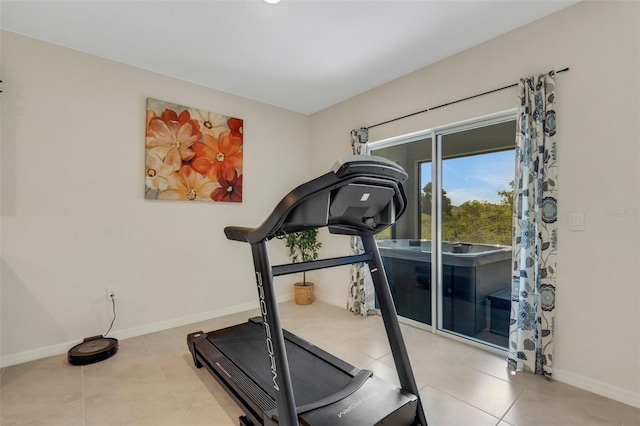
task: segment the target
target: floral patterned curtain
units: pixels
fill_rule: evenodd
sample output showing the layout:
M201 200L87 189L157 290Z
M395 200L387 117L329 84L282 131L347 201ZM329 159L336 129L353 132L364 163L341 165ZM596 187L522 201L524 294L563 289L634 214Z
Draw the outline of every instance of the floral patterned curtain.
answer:
M555 84L552 73L520 80L520 100L516 138L516 157L513 235L513 273L509 341L508 364L511 371L525 371L551 378L552 374L556 276L557 232L557 149L554 102Z
M347 301L347 309L357 315L367 316L375 314L375 292L372 280L368 266L363 263L358 264L352 264L350 269L351 275ZM362 128L360 129L355 129L351 131L351 143L354 155L367 155L366 150L366 143L368 139L368 134L367 129ZM364 252L360 237L351 237L351 254L360 254Z

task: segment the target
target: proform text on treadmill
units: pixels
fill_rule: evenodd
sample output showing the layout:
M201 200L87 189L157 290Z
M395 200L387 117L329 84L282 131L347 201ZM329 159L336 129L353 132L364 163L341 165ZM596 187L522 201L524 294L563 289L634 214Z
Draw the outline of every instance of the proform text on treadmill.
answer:
M274 352L270 326L268 321L267 308L261 274L256 271L256 277L258 285L260 304L260 308L263 320L265 330L267 351L270 359L270 361L272 376L273 386L276 391L279 391L279 387L277 383L277 376L278 376Z
M371 398L376 396L378 393L376 392L365 396L358 401L352 404L348 407L342 410L338 413L338 418L340 418L344 415L348 414L359 406L364 402Z

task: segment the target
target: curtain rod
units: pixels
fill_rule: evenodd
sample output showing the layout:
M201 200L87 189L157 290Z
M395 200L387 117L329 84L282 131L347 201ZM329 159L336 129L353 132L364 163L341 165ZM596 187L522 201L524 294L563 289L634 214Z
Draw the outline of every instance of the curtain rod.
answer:
M509 85L478 94L449 102L433 107L392 119L379 123L366 127L367 130L372 128L393 122L423 113L447 106L489 94L517 86L518 82L513 84ZM561 70L553 72L553 71L547 74L558 74L569 70L568 67Z

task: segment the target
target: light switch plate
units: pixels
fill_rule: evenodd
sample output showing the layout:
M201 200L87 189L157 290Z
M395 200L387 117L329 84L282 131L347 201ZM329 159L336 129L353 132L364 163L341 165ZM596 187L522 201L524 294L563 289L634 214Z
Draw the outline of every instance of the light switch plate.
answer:
M584 231L584 212L571 212L569 215L569 230L574 231Z

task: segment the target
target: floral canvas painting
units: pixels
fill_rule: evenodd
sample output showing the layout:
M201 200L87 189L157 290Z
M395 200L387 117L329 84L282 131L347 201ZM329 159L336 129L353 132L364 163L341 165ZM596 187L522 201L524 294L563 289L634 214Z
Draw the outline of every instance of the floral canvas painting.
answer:
M211 112L148 98L146 114L145 199L154 199L220 202L242 202L243 158L243 120Z

